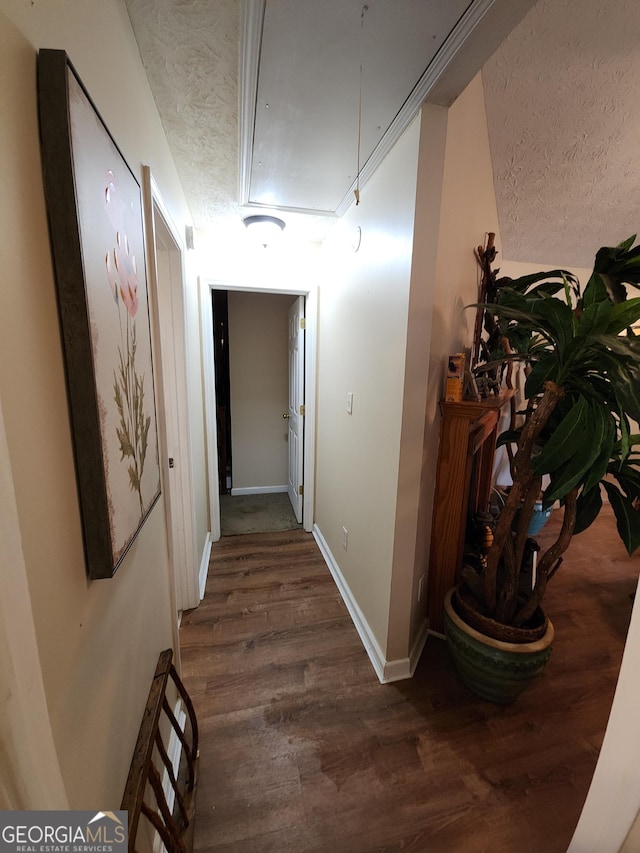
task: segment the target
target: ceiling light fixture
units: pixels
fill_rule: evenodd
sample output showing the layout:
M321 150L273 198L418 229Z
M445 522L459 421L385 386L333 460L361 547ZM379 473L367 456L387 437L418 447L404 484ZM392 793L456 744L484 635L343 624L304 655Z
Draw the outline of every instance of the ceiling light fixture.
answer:
M283 220L271 215L254 215L243 218L244 225L259 244L266 248L269 243L274 237L279 235L285 227L285 223Z

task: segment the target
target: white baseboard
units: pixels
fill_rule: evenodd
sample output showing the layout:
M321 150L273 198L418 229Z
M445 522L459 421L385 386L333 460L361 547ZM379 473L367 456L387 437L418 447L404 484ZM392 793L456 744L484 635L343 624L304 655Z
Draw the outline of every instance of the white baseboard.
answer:
M212 543L212 535L209 531L206 537L202 555L199 573L199 592L200 600L202 600L204 596L208 573Z
M355 599L352 592L318 526L314 525L312 532L324 559L332 575L379 680L382 684L406 679L412 676L427 638L426 621L421 628L408 658L387 661L365 617Z
M429 634L426 619L421 625L408 657L406 658L389 661L385 664L384 671L385 676L384 683L407 679L413 676Z
M259 486L253 487L231 488L231 496L265 494L278 493L285 493L289 490L287 485L280 485L278 486Z

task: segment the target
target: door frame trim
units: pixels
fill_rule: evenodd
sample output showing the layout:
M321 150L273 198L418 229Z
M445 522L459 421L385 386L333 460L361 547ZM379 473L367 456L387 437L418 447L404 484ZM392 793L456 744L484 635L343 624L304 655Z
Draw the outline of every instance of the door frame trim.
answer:
M306 321L305 338L305 416L303 442L304 466L303 526L306 532L312 532L314 519L316 413L316 360L318 303L316 287L307 288L248 286L227 280L204 277L199 280L200 292L202 356L205 406L205 432L207 447L207 459L209 495L210 528L213 542L220 538L220 505L218 489L217 434L216 419L215 370L213 340L213 322L211 298L211 290L222 290L300 296L304 296Z
M199 565L196 560L195 519L193 500L192 461L187 372L185 301L184 291L186 279L185 259L186 248L183 240L171 217L149 167L142 165L142 181L147 249L147 260L154 353L155 392L158 410L162 415L159 419L159 440L160 465L165 508L165 519L172 577L172 605L178 618L181 611L198 605L201 599L200 588ZM180 460L176 500L167 500L169 471L165 410L167 405L167 397L163 384L162 362L169 357L160 338L159 314L169 309L161 304L156 256L157 244L156 217L160 218L163 227L174 244L178 257L181 291L175 294L178 302L177 311L171 306L174 338L168 344L175 360L177 413ZM172 523L169 513L177 515L173 521L183 526L184 535L179 554L175 551L177 543L173 542ZM173 632L177 632L177 620Z
M288 372L287 419L287 492L297 520L299 524L304 518L304 494L300 494L300 485L305 483L304 460L305 408L305 388L304 365L306 357L305 345L306 313L306 297L300 296L288 307L287 324L288 331L287 350ZM298 369L302 358L302 372ZM292 450L295 446L295 451L292 459Z

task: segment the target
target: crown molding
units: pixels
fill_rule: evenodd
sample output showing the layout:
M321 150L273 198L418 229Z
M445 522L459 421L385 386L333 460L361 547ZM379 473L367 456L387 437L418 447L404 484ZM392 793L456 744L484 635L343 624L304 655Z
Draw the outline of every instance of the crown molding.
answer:
M359 186L363 188L412 121L446 70L458 55L476 27L492 7L496 4L497 0L474 0L461 17L429 65L360 171ZM354 201L354 191L358 183L355 178L335 211L336 215L342 216Z
M534 0L472 0L404 103L360 171L359 186L363 188L427 100L433 95L433 102L451 104L508 33L533 5ZM240 58L239 187L240 205L250 208L275 210L324 216L341 217L354 201L355 178L334 210L307 209L274 205L264 205L249 201L260 55L266 5L266 0L246 0L243 4L242 49Z

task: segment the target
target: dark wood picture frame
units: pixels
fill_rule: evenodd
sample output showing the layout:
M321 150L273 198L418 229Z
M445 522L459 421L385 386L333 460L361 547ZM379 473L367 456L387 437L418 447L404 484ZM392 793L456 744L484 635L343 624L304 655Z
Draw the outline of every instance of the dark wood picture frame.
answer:
M160 495L160 476L140 187L64 51L43 49L38 54L38 105L43 176L63 347L87 571L90 579L111 577L118 568Z

